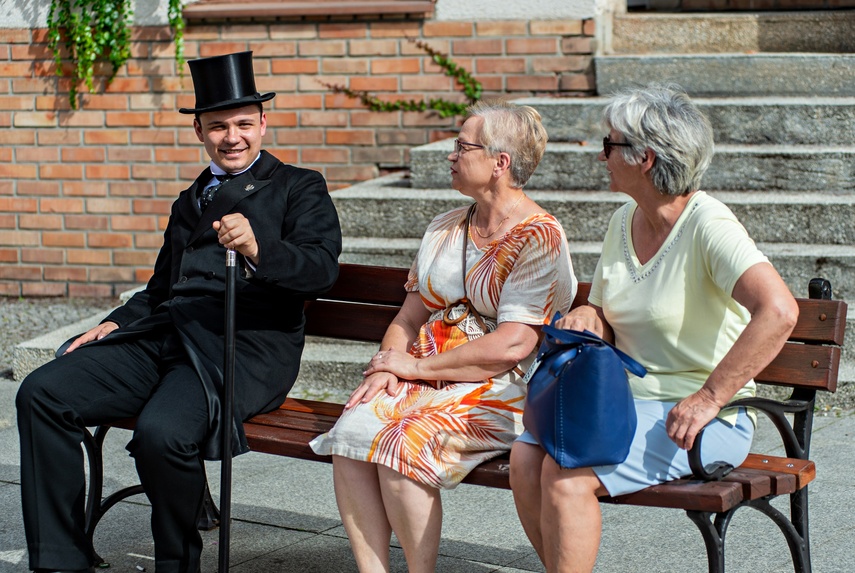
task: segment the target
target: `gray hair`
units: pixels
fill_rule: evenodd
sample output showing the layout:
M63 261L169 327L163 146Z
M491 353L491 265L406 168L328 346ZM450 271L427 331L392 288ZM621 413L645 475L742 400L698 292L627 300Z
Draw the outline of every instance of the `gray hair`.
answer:
M493 155L502 152L508 153L510 157L510 171L512 188L522 188L527 183L543 156L548 138L547 133L541 122L541 115L531 106L520 106L501 100L486 101L481 100L467 108L467 117L483 117L481 136L481 143L486 146L486 151Z
M643 159L645 150L649 148L655 153L655 161L651 173L653 185L664 195L680 195L699 189L702 177L709 166L714 152L713 132L710 123L679 85L669 84L622 90L612 96L604 111L604 121L606 128L618 131L632 147L613 148L612 152L620 152L629 164L639 164Z

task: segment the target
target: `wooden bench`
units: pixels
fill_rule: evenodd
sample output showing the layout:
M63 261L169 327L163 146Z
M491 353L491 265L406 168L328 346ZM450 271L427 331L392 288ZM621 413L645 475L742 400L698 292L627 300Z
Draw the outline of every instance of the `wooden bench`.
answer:
M724 573L725 533L735 510L750 506L769 516L782 531L789 546L796 572L811 572L808 519L808 484L814 479L816 468L809 455L816 391L835 392L846 318L846 303L830 300L830 286L813 283L810 299L798 299L800 317L788 343L772 363L755 379L757 383L781 386L793 390L788 400L755 398L742 401L766 413L780 432L787 457L755 454L721 480L680 479L624 496L600 498L607 503L683 509L700 530L708 552L709 572ZM306 335L378 343L405 298L404 285L408 269L344 264L339 279L330 293L306 304ZM330 428L341 413L341 404L287 398L278 410L249 419L244 428L252 451L330 463L330 458L316 455L307 443ZM87 532L91 538L100 518L118 501L143 491L141 486L126 488L102 499L103 471L101 447L109 427L134 428L133 418L100 427L85 442L90 464L90 484L87 505ZM508 489L509 457L503 456L484 463L466 477L464 483ZM200 528L216 527L218 513L209 496ZM789 517L769 504L774 497L789 495ZM581 283L573 306L585 303L591 284ZM695 460L696 475L704 473ZM354 385L360 375L354 371Z

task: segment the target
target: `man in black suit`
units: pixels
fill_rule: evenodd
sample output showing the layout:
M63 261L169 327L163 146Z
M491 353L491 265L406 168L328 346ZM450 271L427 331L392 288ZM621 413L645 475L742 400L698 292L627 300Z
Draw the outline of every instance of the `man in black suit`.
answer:
M84 533L84 468L80 445L85 427L138 415L137 427L128 447L151 505L157 573L198 573L202 544L196 525L202 506L206 483L203 460L221 459L221 431L233 431L234 455L249 450L239 422L224 427L220 419L224 333L225 247L237 251L240 269L237 285L235 421L278 407L296 379L304 340L303 301L330 288L337 276L341 241L340 223L321 174L284 164L260 148L268 121L261 105L275 96L256 92L250 51L190 61L197 107L178 111L195 114L194 129L212 163L174 203L152 277L145 288L101 323L60 350L58 358L33 372L23 381L16 400L21 444L22 501L31 568L37 571L92 571L94 551Z

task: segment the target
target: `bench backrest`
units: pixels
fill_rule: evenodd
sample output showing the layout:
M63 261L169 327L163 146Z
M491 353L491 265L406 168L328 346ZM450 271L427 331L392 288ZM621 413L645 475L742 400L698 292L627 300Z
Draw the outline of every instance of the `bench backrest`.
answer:
M409 269L348 264L342 264L339 278L332 290L317 300L306 303L306 335L379 343L406 296L404 288ZM810 390L835 391L846 319L846 304L841 301L798 298L800 317L789 341L772 363L755 378L755 382ZM580 283L573 307L586 303L590 283Z

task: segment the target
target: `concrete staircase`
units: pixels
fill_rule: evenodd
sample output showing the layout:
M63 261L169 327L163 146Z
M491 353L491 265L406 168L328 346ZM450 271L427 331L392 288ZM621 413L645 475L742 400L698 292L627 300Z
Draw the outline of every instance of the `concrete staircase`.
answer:
M805 296L809 279L820 275L832 281L835 297L855 302L855 56L855 11L722 14L624 14L615 17L604 55L595 57L595 71L600 92L657 81L674 81L684 86L710 118L715 131L716 155L702 187L729 205L774 264L796 296ZM559 218L567 233L577 275L582 281L591 279L609 217L627 198L609 191L605 168L596 160L604 133L600 123L603 97L564 99L531 98L517 101L539 109L551 138L546 156L527 187L528 194ZM448 154L453 146L448 139L411 150L411 175L394 174L333 193L345 236L343 262L409 267L427 223L437 214L470 201L449 188ZM344 345L312 339L306 347L301 374L294 395L343 400L359 379L359 373L375 349L372 345ZM844 353L841 392L855 392L855 357L850 347ZM849 321L850 341L855 321Z

